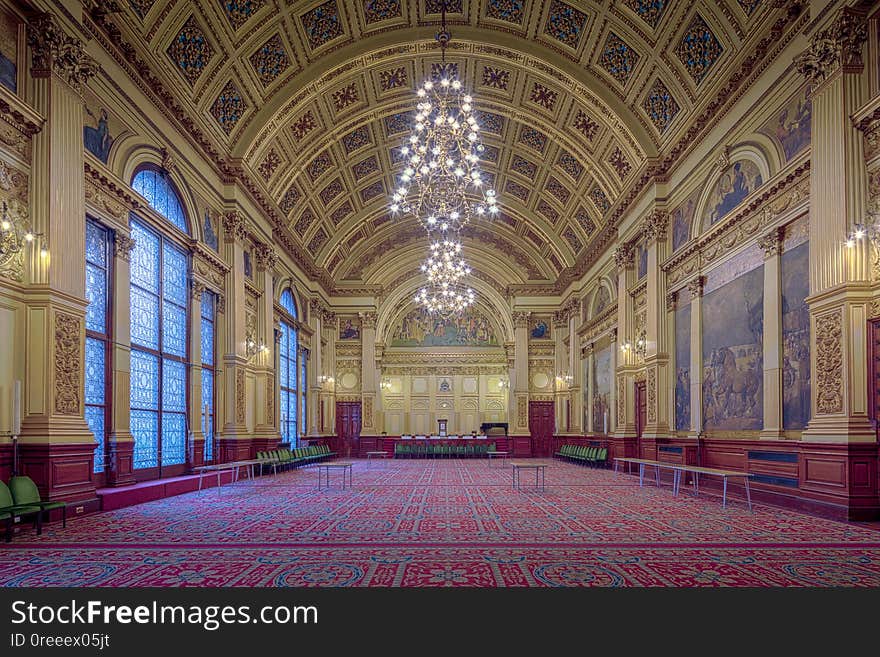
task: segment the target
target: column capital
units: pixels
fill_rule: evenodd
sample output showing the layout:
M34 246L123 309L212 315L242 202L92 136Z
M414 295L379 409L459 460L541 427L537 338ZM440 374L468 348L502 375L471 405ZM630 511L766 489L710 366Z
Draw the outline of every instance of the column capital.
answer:
M667 292L665 302L666 300L666 308L667 312L672 312L676 310L678 299L678 291Z
M780 228L774 228L771 232L760 238L758 242L759 247L763 250L765 260L776 256L781 255L782 249L783 230Z
M569 310L567 307L554 312L552 320L553 327L559 329L566 328L568 324Z
M255 247L255 252L254 252L257 269L259 271L273 271L277 265L278 259L278 254L272 247L262 243L258 243Z
M99 67L96 61L86 53L82 41L67 34L51 14L42 13L30 20L27 30L27 42L32 52L31 72L34 77L48 77L53 71L81 95L84 87L88 80L95 75Z
M581 348L581 358L587 358L591 357L594 353L595 346L593 342L591 342Z
M643 225L642 233L648 244L665 240L667 235L669 216L667 212L663 210L655 209L647 217Z
M248 232L246 220L243 214L237 211L232 211L225 214L223 219L224 235L225 242L244 242L248 236Z
M376 313L372 312L365 312L363 313L359 313L362 328L367 329L374 329L376 325L377 317Z
M815 88L841 69L859 73L863 68L862 49L867 39L867 21L865 15L848 8L841 9L827 28L816 33L809 48L794 60L798 70Z
M226 307L225 296L224 294L216 293L216 313L225 313Z
M705 279L703 276L698 276L688 282L687 286L690 293L693 298L702 297L704 289Z
M623 243L616 248L614 252L614 258L617 270L621 272L634 266L634 250L631 244Z
M322 310L322 318L324 322L325 326L330 326L335 328L334 324L336 320L336 314L326 308Z
M528 328L531 314L530 312L523 312L520 311L512 313L512 317L513 323L515 328Z
M195 301L201 301L203 295L206 290L206 286L199 282L195 280L190 280L190 294L191 298Z
M617 342L618 336L618 329L615 327L610 330L609 334L611 342Z
M113 249L114 249L114 256L123 260L130 263L131 253L136 244L136 239L117 231L115 234Z

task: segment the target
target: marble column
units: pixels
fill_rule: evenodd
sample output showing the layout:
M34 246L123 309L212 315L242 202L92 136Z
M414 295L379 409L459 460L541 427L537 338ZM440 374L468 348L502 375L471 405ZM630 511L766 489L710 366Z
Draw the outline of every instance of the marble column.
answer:
M376 436L378 432L376 425L376 396L378 385L378 374L375 361L376 349L376 313L369 312L360 314L361 324L362 351L361 364L361 390L362 406L361 410L362 424L361 434L365 436Z
M508 432L512 435L529 435L529 410L528 406L529 398L528 347L528 334L530 313L524 312L517 312L513 314L514 330L514 379L511 384L515 401L514 413L510 421L511 428Z
M309 325L313 332L313 343L310 358L307 369L308 379L308 395L307 399L308 413L308 437L317 438L321 433L319 422L321 398L321 378L323 371L323 344L325 340L323 333L323 321L324 309L322 304L317 299L313 299L310 303Z
M775 229L760 240L759 245L764 252L763 338L763 408L764 422L760 437L764 439L780 439L783 434L783 360L781 290L781 265L782 231Z
M594 423L593 418L593 378L592 374L594 367L594 343L590 342L582 350L582 356L585 363L586 362L584 387L586 391L586 403L583 434L594 434L593 427Z
M227 262L231 263L231 268L226 277L226 288L225 339L223 360L224 378L224 421L217 460L222 462L250 458L251 442L246 425L247 391L246 382L248 363L246 343L247 338L245 321L246 305L244 262L244 251L248 233L245 216L234 209L224 216L224 242Z
M204 464L204 448L205 434L203 429L202 374L201 341L201 303L202 297L205 292L205 286L196 280L190 280L190 318L189 349L190 355L188 424L190 428L186 446L186 464L189 471Z
M704 280L703 276L697 276L688 283L688 291L690 295L691 328L690 333L690 416L691 420L689 436L699 441L703 434L703 392L702 388L703 378L702 347L702 307Z
M646 350L645 357L646 379L646 424L642 437L648 439L667 438L670 434L670 421L668 400L670 375L669 364L666 307L665 301L666 293L665 275L660 266L666 256L668 217L667 212L660 210L653 210L646 220L643 231L647 249L646 314Z
M555 434L567 433L567 423L566 416L569 396L570 382L563 377L573 375L569 369L569 361L566 343L568 335L568 315L566 310L555 312L553 317L554 361L555 372L554 383L554 417L555 425L554 430Z
M23 287L26 374L23 387L22 429L19 439L19 473L31 476L44 499L61 500L94 498L95 488L92 478L95 439L84 418L85 322L85 197L83 169L83 88L97 68L78 38L68 35L53 16L41 14L31 18L26 32L31 57L30 78L25 92L35 111L46 118L41 130L33 136L30 179L30 222L37 239L25 249Z
M572 377L569 390L570 410L569 430L572 434L579 435L583 434L585 430L583 426L583 392L584 388L583 369L580 357L579 340L577 329L580 321L579 304L576 302L569 306L568 323L568 366L569 372Z
M326 347L323 353L323 374L326 380L322 385L321 399L322 417L321 434L326 436L335 434L336 351L337 325L336 315L329 311L325 311L323 319L323 330Z
M635 352L631 345L635 343L634 329L633 302L628 292L634 277L634 255L632 246L624 243L615 250L615 259L618 275L618 335L622 344L630 346L627 350L613 349L614 354L617 359L612 409L616 420L614 435L620 451L616 456L637 456L634 388L637 365Z
M257 342L265 347L254 356L252 366L255 382L255 424L252 439L254 452L272 449L280 442L280 433L275 419L278 396L276 384L274 325L274 303L275 293L273 276L278 260L277 253L267 244L257 244L254 251L255 267L255 280L262 293L258 301L257 334Z

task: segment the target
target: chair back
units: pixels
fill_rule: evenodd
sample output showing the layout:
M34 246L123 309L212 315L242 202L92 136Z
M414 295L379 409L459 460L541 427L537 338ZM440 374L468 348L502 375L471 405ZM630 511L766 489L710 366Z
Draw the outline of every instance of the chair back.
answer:
M13 498L10 490L6 483L0 480L0 508L2 508L14 506Z
M9 487L15 505L25 505L41 502L41 497L38 488L31 478L26 476L15 476L10 479Z

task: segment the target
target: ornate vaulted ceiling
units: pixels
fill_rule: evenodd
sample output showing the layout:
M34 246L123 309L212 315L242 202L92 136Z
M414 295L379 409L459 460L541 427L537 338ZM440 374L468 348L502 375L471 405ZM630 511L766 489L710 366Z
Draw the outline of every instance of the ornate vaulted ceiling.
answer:
M573 1L551 0L450 0L448 18L454 40L445 61L476 94L486 148L483 166L494 181L504 213L492 223L475 224L464 238L479 277L494 287L561 284L608 244L620 207L645 185L651 167L685 151L696 121L705 125L707 112L754 57L748 52L786 26L784 3L756 0L688 2L668 0ZM175 93L176 112L193 116L187 128L216 161L236 163L275 220L279 239L325 283L339 290L368 284L389 287L419 263L412 246L426 241L416 225L388 218L385 207L397 167L396 150L406 135L414 87L427 77L439 75L443 65L433 37L439 21L440 0L330 0L285 2L268 0L128 0L115 14L93 9L91 18L159 84Z

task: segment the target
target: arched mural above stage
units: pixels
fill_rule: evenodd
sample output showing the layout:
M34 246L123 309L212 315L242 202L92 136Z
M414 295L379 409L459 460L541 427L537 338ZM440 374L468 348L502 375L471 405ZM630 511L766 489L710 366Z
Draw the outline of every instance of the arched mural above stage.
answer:
M724 171L714 185L706 201L702 217L702 231L706 230L729 214L733 210L750 194L763 184L763 177L757 165L750 160L740 159L732 164L728 169Z
M499 343L490 322L479 311L471 310L460 317L445 319L432 317L422 310L417 309L406 314L395 328L392 334L391 347L424 347L437 346L498 347Z

